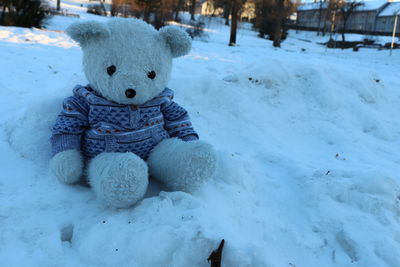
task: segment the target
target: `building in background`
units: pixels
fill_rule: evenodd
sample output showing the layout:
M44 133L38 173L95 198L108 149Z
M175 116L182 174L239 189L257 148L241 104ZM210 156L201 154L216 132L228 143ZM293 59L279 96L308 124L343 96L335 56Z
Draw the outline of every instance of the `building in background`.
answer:
M395 15L399 15L400 17L400 2L392 2L383 10L379 13L377 18L376 20L375 31L379 33L385 33L392 32L393 30L394 23L395 19ZM400 24L398 24L397 27L396 33L400 33Z
M346 32L352 33L373 34L391 35L393 30L394 18L394 13L399 12L400 6L400 1L373 0L371 1L360 1L361 5L355 8L355 9L350 15L346 24ZM343 26L343 21L341 17L341 13L339 9L336 10L328 5L328 1L308 3L301 5L297 9L297 13L296 28L301 29L328 32L332 29L339 32ZM397 27L396 34L400 33L400 27Z
M375 30L376 21L379 13L389 5L390 3L385 0L376 0L372 1L361 1L362 5L356 8L354 12L350 16L347 23L347 31L358 32L373 33Z

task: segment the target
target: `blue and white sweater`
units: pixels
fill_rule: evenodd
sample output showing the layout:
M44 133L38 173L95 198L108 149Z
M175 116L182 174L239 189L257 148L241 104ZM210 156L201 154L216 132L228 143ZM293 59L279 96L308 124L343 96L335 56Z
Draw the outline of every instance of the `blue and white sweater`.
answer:
M173 101L173 91L167 88L156 97L139 106L119 104L105 99L99 95L88 86L77 85L73 91L73 96L66 98L63 103L63 110L59 115L53 128L53 134L51 138L53 155L65 150L74 149L80 150L86 158L92 158L103 152L133 152L145 160L151 151L161 140L172 137L177 137L185 141L197 140L198 136L192 126L186 110Z

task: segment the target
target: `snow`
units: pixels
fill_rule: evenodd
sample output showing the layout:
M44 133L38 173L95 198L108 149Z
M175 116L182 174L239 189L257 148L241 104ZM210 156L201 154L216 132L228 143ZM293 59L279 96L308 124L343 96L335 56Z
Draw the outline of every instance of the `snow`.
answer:
M316 36L316 31L300 31L296 32L294 29L289 31L291 38L299 40L305 42L309 42L311 39L313 43L317 43L322 44L327 42L331 33L327 32L325 36L319 35L321 36ZM384 44L392 41L392 36L385 36L369 35L349 33L345 33L345 41L362 41L366 39L373 40L375 44L379 44L384 45ZM341 41L342 37L340 33L335 33L337 34L332 34L332 39L336 41ZM394 41L399 42L400 40L398 37ZM314 49L313 45L311 49ZM338 53L341 54L343 53Z
M61 31L77 18L55 17L45 30L0 27L1 70L0 75L0 261L3 266L209 266L206 259L222 238L226 240L222 266L391 266L400 266L400 173L400 81L398 77L400 52L395 49L391 58L387 50L362 49L358 52L326 49L319 45L314 32L291 33L280 49L273 48L270 41L259 38L245 26L238 32L238 47L228 47L229 28L217 23L211 23L207 42L195 41L191 54L175 61L169 88L175 89L176 101L189 110L194 124L202 139L214 145L220 158L217 176L196 193L170 192L153 181L145 199L132 208L125 210L109 210L101 206L90 189L82 186L66 186L58 183L48 170L50 147L48 140L53 122L64 97L69 96L74 85L87 83L81 68L81 49ZM107 19L71 9L85 19Z

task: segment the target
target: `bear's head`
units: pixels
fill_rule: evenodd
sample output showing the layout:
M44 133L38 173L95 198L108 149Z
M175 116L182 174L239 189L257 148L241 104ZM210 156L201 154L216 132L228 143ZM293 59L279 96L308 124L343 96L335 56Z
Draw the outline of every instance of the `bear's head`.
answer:
M139 105L153 98L163 91L169 79L171 71L173 58L188 54L191 48L191 39L186 32L174 26L166 26L157 31L154 27L138 19L129 19L115 18L106 23L102 23L95 21L76 22L67 28L67 33L71 38L79 43L83 51L83 63L86 76L93 89L107 99L122 104L128 104Z

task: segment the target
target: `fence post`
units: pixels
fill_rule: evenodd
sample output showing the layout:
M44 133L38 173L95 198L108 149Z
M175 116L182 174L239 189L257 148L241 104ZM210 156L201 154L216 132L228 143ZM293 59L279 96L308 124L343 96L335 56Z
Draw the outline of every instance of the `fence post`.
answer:
M397 24L398 12L399 14L398 10L396 14L395 12L395 17L393 30L392 39L390 50L390 57L392 54L392 50L394 46L394 42L396 33Z

